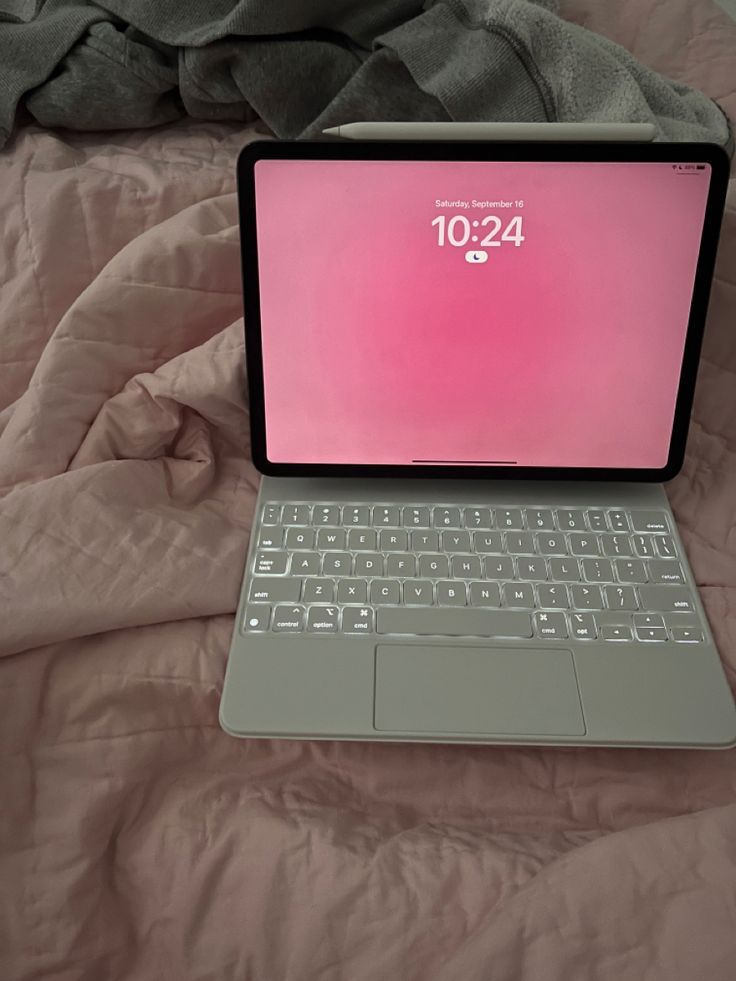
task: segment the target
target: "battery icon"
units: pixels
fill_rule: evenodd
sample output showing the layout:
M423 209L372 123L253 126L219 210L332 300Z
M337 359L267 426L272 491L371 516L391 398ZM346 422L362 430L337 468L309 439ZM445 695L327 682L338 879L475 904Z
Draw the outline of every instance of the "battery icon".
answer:
M705 169L705 165L697 165L696 168L698 170L703 170Z

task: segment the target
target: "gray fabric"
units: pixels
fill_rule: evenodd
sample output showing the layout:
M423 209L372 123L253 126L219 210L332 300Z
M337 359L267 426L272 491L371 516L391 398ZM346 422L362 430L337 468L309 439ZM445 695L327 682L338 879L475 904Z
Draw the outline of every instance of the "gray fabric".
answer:
M338 0L100 0L0 0L0 147L8 140L21 99L39 124L89 130L151 126L190 114L195 118L245 120L260 116L279 138L316 137L324 127L354 120L630 121L655 123L659 139L714 141L733 151L733 135L719 106L697 90L670 81L639 64L625 49L559 17L556 0Z

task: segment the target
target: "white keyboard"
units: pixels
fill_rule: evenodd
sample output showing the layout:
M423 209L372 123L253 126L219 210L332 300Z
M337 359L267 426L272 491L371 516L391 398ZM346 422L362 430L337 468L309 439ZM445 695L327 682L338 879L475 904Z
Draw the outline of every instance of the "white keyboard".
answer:
M703 643L705 633L671 532L669 516L663 511L570 508L413 506L292 502L262 506L254 524L256 547L252 554L241 630L246 633L389 635L436 636L657 643Z

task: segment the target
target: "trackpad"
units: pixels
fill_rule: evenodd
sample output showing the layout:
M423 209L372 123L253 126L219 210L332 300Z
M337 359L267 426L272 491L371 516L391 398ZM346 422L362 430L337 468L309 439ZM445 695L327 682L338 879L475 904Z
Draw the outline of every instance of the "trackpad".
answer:
M421 732L470 733L521 735L572 736L585 734L585 728L571 651L558 649L534 650L479 646L379 645L376 650L375 707L374 725L377 730Z

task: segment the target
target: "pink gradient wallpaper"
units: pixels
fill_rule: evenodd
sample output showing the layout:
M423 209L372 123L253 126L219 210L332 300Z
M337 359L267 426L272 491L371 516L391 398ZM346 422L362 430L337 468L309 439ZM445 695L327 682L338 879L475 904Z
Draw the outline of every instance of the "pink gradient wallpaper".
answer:
M697 256L709 183L709 168L687 174L662 163L439 162L260 160L256 165L256 199L268 459L274 462L396 464L424 462L509 463L530 467L662 467L666 463Z

